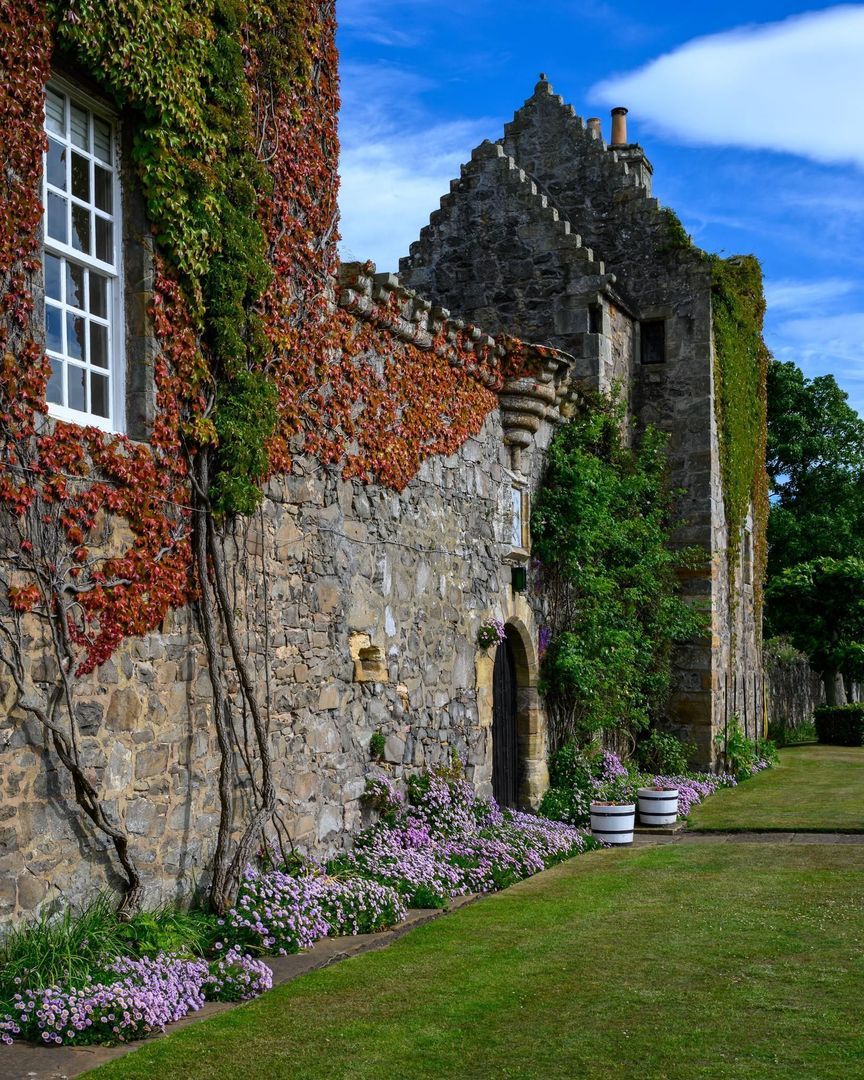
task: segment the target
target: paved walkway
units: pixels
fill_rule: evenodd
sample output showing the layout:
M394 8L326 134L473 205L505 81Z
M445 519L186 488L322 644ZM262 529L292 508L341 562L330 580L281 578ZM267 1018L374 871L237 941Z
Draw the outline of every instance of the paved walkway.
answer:
M864 845L864 833L789 832L767 831L705 832L681 830L674 832L659 831L655 833L639 832L634 837L634 846L641 846L657 844L686 843L714 844L719 843L763 843L781 845L787 844L806 845Z

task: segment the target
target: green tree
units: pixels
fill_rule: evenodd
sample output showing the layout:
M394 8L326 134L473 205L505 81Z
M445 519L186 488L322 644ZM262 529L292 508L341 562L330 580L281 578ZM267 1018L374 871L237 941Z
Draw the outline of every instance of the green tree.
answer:
M768 440L767 463L772 492L772 504L769 520L769 579L796 564L823 557L843 558L850 554L864 555L864 422L848 403L848 396L830 375L809 380L794 363L771 361L768 377Z
M772 504L769 518L769 547L766 622L769 633L787 636L823 674L829 701L844 697L842 677L861 678L859 650L864 639L859 613L864 609L864 438L864 421L848 403L848 397L831 375L808 379L794 363L771 361L768 379L768 469L772 490Z
M599 398L556 432L547 457L547 472L532 514L534 553L541 561L544 584L550 599L549 619L552 636L542 664L543 685L550 706L553 749L574 737L582 742L599 730L619 725L636 731L661 715L670 691L672 643L689 639L704 629L704 616L680 599L677 572L690 558L670 546L671 495L667 485L666 436L650 427L637 446L629 447L622 437L621 410Z
M791 566L769 581L766 597L774 620L783 627L796 646L806 652L815 666L822 672L829 704L844 703L841 674L856 679L864 678L864 558L849 556L843 559L821 558Z

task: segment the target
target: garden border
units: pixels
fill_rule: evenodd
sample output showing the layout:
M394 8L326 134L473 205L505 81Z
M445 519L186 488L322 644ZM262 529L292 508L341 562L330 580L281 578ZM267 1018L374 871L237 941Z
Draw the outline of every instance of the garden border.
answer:
M17 1040L10 1046L0 1047L0 1077L4 1080L69 1080L136 1050L149 1042L232 1009L240 1008L249 1002L207 1002L203 1007L168 1025L165 1030L147 1038L115 1046L63 1046L49 1047ZM260 957L273 973L273 987L287 983L301 976L351 957L385 948L415 928L474 902L481 897L478 893L452 897L446 908L410 909L406 918L389 930L360 935L321 938L310 947L298 953L282 956Z

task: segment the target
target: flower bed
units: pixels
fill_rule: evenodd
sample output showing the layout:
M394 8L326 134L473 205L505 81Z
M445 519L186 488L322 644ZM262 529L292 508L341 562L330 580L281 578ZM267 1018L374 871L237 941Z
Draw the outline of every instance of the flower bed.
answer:
M624 763L616 754L607 750L583 750L570 743L555 754L551 763L552 785L545 795L540 808L547 816L578 826L588 821L590 801L621 803L636 802L638 788L677 788L679 792L679 817L687 817L693 807L723 787L731 787L773 765L776 759L770 751L762 756L750 755L736 772L709 773L640 771L633 762ZM681 754L680 765L685 766L686 762Z
M15 1035L50 1044L90 1045L120 1043L142 1038L164 1029L165 1025L201 1008L206 1000L239 1001L256 996L272 986L272 974L265 964L234 951L212 964L203 959L188 959L162 954L155 958L119 958L107 966L104 979L82 988L50 987L16 994L12 1002L13 1012L0 1021L0 1040L10 1045Z
M120 1043L149 1036L209 1001L242 1001L256 996L272 986L271 969L250 954L289 954L307 948L325 936L370 933L391 927L406 917L408 907L444 907L453 896L498 890L598 844L571 825L497 807L493 800L481 800L454 767L410 778L406 798L387 777L374 777L367 785L367 802L379 811L379 821L355 838L354 849L332 860L325 868L309 862L289 870L285 866L247 867L235 906L215 924L217 941L196 926L197 937L188 950L215 954L209 959L160 951L152 956L92 957L91 974L46 987L32 986L35 968L27 972L30 982L15 993L0 1017L0 1041L10 1044L16 1035L48 1044ZM150 936L170 920L170 913L140 917ZM110 948L116 950L116 938L109 937Z

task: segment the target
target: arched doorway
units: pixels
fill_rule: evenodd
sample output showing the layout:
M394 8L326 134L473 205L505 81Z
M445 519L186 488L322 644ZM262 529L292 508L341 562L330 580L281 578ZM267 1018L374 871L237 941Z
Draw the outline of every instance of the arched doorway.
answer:
M499 644L496 650L493 674L492 773L493 796L500 806L516 807L519 794L519 769L517 671L512 640L514 634L508 625L506 639Z

